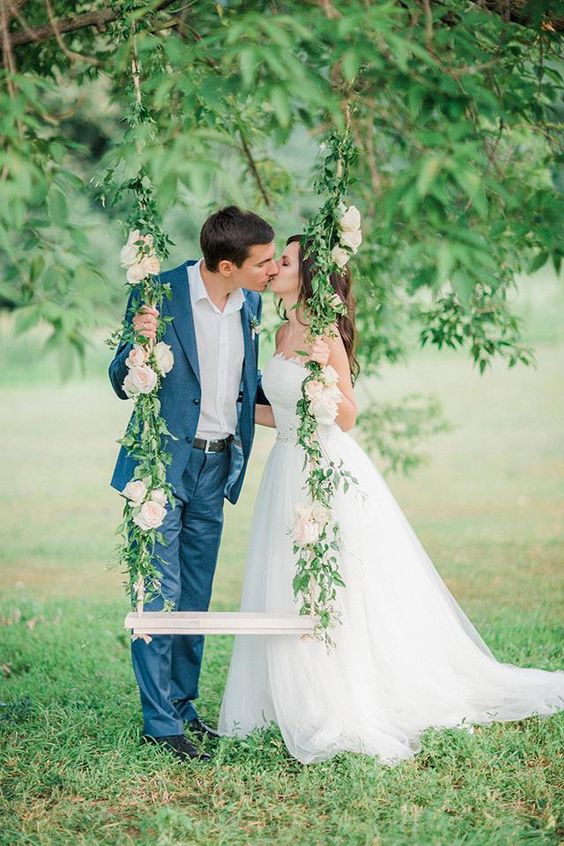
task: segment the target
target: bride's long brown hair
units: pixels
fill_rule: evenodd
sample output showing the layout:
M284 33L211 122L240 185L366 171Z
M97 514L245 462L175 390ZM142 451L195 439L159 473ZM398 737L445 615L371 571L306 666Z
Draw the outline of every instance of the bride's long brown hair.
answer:
M352 291L352 280L349 268L345 267L341 272L331 274L329 280L335 292L346 305L347 309L346 314L337 316L336 323L340 335L343 341L347 355L353 383L359 375L360 367L355 353L356 341L355 314L355 301ZM306 304L313 293L312 280L315 272L313 256L305 257L304 247L301 235L293 235L287 239L286 244L299 243L299 270L300 288L298 296L298 303ZM283 319L288 319L281 300L277 304L278 315Z

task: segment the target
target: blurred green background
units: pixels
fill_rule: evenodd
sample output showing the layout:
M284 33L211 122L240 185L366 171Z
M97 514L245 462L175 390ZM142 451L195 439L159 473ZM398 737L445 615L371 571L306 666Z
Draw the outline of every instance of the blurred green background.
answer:
M481 376L463 353L414 348L408 364L382 368L380 378L359 382L357 391L361 407L368 394L392 401L413 390L438 396L453 430L431 438L424 446L429 461L407 478L397 475L387 478L395 495L447 583L469 611L493 612L505 604L548 613L561 588L564 533L564 400L562 388L564 372L564 294L561 283L547 269L520 281L514 307L524 322L524 339L535 346L539 367L507 369L501 362ZM56 359L43 352L41 332L17 336L9 316L0 323L0 364L4 483L0 491L2 532L0 586L6 596L105 598L112 601L122 595L122 575L112 565L115 544L114 529L120 518L121 500L108 484L118 447L117 443L132 406L115 398L105 375L112 354L104 344L104 328L95 337L83 372L62 383ZM253 501L273 433L259 428L243 494L236 507L226 505L226 524L214 594L215 608L237 607ZM186 240L185 256L199 255L193 239ZM262 344L262 360L273 351L268 336ZM266 294L267 322L273 320L271 296Z

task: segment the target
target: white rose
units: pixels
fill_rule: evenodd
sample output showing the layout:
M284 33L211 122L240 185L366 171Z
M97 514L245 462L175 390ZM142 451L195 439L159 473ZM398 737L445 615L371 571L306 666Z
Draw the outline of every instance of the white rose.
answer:
M332 259L338 267L344 267L347 263L351 254L348 251L337 245L331 250L331 257Z
M292 538L298 546L303 546L314 543L319 538L320 530L318 524L313 521L301 519L297 521L292 532Z
M330 386L323 390L321 397L311 403L311 410L318 423L328 425L334 423L338 412L338 405L341 395L337 388Z
M361 225L361 216L359 210L354 205L350 205L342 214L339 223L340 228L342 232L347 232L357 230L359 230Z
M154 354L158 371L164 376L172 369L174 362L174 357L170 345L163 342L158 342L154 348Z
M145 498L147 491L146 484L141 480L131 480L125 487L122 492L123 495L135 505L140 505Z
M355 252L357 251L360 246L362 242L362 234L360 229L355 230L348 230L341 233L340 240L341 245L349 247Z
M122 249L120 254L121 266L124 267L129 267L138 262L139 254L139 247L135 242L142 240L138 229L130 232L127 242Z
M156 489L151 492L149 497L150 501L155 502L164 507L165 507L168 501L165 491L162 489Z
M148 394L155 388L158 379L157 375L153 369L147 365L143 365L138 367L132 367L125 378L123 385L123 389L129 398L140 394Z
M146 363L147 357L147 352L142 346L138 345L134 345L131 350L125 362L127 368L138 367Z
M312 401L320 397L324 387L323 383L318 380L314 379L307 382L305 388L305 392L309 400Z
M143 530L148 530L157 528L162 524L166 514L166 509L159 503L149 500L142 505L138 514L133 517L133 522Z

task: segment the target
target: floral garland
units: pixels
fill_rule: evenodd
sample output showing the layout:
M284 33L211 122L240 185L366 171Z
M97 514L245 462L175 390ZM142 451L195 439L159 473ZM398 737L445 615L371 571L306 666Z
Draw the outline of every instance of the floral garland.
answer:
M133 25L122 34L131 41L131 105L126 113L127 128L115 165L108 169L100 190L101 200L115 205L126 192L133 192L135 203L128 221L129 237L120 254L121 265L126 271L127 284L133 288L129 309L119 331L113 333L108 342L112 348L123 342L132 345L126 360L128 371L122 386L124 393L133 400L135 408L126 432L119 442L135 461L135 472L122 492L125 499L123 519L117 530L121 538L118 550L118 561L127 577L126 588L133 606L142 607L143 602L162 596L166 612L175 606L163 596L161 589L162 573L158 567L167 563L155 553L156 543L166 543L159 529L165 519L167 506L174 504L173 490L166 478L166 468L172 459L163 446L163 435L173 438L162 416L158 393L163 380L173 367L174 361L170 346L161 340L170 318L157 318L157 342L150 341L132 327L132 317L142 303L160 311L164 297L170 297L170 286L162 283L160 277L161 260L167 259L170 241L158 224L158 214L152 184L143 164L144 146L153 142L153 122L151 113L143 106L141 92L141 72L137 53L135 29ZM129 151L134 144L138 154L138 169L125 179L116 180L116 174L121 173L129 159ZM148 643L151 639L149 635L133 635L132 640L140 636Z
M290 535L297 561L293 585L294 594L301 602L300 613L317 617L316 635L330 647L333 643L329 630L341 620L337 604L337 588L345 586L338 565L338 555L341 548L340 530L332 512L332 502L342 482L345 493L354 479L341 462L337 464L328 458L319 439L319 428L335 423L342 395L338 387L338 375L331 365L322 367L314 360L305 363L309 372L302 385L302 394L296 409L299 420L298 443L305 451L308 476L306 482L307 499L295 505L295 524ZM329 197L318 213L311 220L302 239L306 257L312 256L314 261L313 293L306 305L309 339L333 333L336 317L346 313L346 306L331 285L330 276L343 270L362 242L360 213L355 206L347 206L344 201L350 179L350 173L357 154L349 133L345 132L331 136L322 149L328 149L315 187L319 193L329 192Z

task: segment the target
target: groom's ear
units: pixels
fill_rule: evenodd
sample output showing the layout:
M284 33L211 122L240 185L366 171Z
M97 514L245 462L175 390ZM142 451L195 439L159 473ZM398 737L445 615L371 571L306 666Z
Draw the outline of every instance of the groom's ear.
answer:
M223 276L227 278L231 277L233 270L233 262L229 260L220 260L218 263L218 272Z

